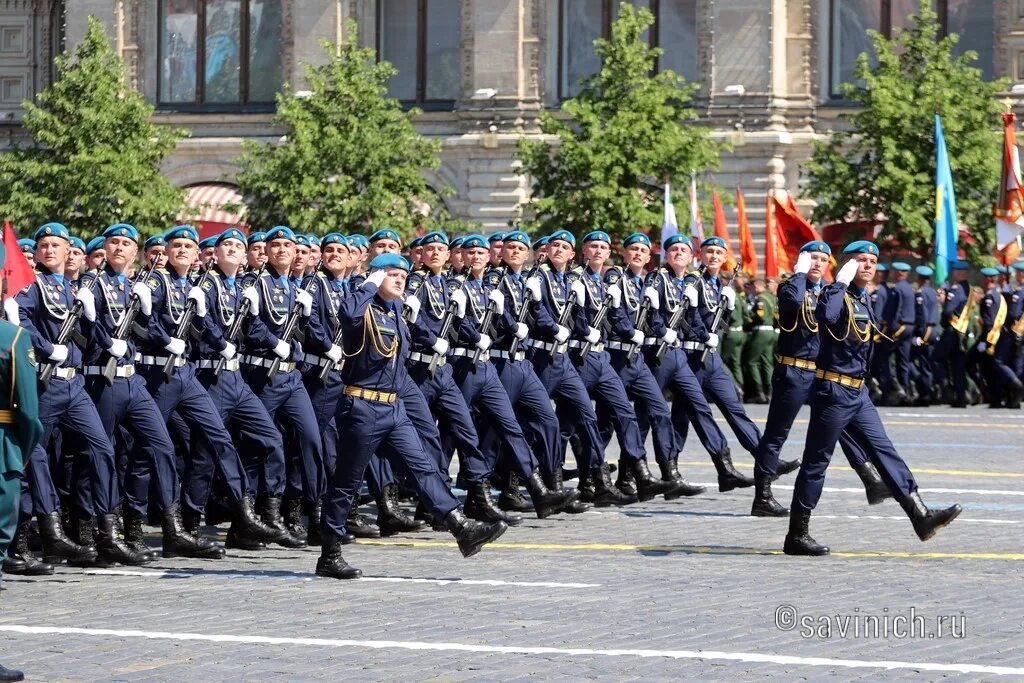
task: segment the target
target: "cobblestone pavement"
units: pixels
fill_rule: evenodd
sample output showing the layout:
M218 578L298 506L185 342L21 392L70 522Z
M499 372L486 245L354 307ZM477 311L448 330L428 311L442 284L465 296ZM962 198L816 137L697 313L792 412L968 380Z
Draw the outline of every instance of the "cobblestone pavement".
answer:
M221 561L161 560L145 567L102 571L61 568L50 578L7 577L0 607L0 663L26 669L30 680L430 680L434 681L548 679L664 680L696 677L733 681L783 679L875 680L884 675L907 679L1024 680L1024 465L1024 415L1018 411L882 409L890 434L914 471L926 502L935 507L961 502L965 513L929 543L921 544L896 502L868 508L857 478L840 456L830 470L811 533L834 550L830 558L792 558L780 555L786 520L749 518L752 489L670 502L661 501L526 522L470 560L462 560L448 534L424 533L346 547L345 557L369 578L344 583L313 576L317 551L276 549L260 553L232 551ZM694 440L681 457L684 476L708 484L715 470ZM807 413L802 414L783 456L801 455ZM793 474L776 483L776 496L788 505ZM749 473L753 461L732 443L737 466ZM759 405L750 411L760 422L766 411Z

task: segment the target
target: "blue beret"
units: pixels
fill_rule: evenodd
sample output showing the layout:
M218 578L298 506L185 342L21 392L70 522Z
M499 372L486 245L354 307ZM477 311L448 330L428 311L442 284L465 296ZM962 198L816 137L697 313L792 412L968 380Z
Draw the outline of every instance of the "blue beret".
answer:
M498 241L505 241L505 233L501 231L493 233L488 237L488 242L491 243Z
M884 273L888 272L890 268L888 264L884 263L878 263L876 267L876 271Z
M683 234L676 234L666 239L663 245L663 250L667 252L669 248L677 244L681 244L687 247L692 252L692 244L689 237Z
M980 274L984 276L991 277L996 277L1000 274L997 268L991 267L985 267L980 270Z
M367 237L361 234L356 234L349 236L349 240L350 246L354 246L358 248L367 248L369 243Z
M970 270L970 265L967 261L961 260L955 260L950 262L950 268L956 270Z
M548 243L558 240L564 241L570 244L574 249L576 245L576 240L573 234L567 230L563 229L560 229L548 236Z
M53 222L45 224L35 231L34 239L37 241L46 237L59 237L70 241L70 231L62 224Z
M593 241L601 241L611 245L611 238L607 232L599 230L595 230L586 234L582 240L584 244Z
M348 247L348 240L343 234L331 232L323 237L320 243L321 247L326 247L332 244L340 244Z
M389 239L394 241L401 245L401 240L397 232L389 228L385 228L376 231L370 236L368 242L371 243L385 239Z
M702 241L699 248L712 247L719 247L724 249L728 248L725 242L721 237L715 236L709 236Z
M533 249L536 250L543 246L546 246L550 240L549 236L542 236L536 240L533 244Z
M650 237L643 233L637 232L630 235L624 240L623 245L624 248L636 243L642 244L648 247L651 247L651 242Z
M1018 271L1024 271L1024 259L1019 259L1013 263L1011 267Z
M518 242L529 247L530 245L530 238L524 231L518 230L515 230L504 233L503 242Z
M295 234L290 227L278 225L266 232L266 242L277 239L283 239L296 243L296 238Z
M179 225L172 228L165 233L165 237L169 242L175 239L189 239L198 244L199 240L198 233L194 227L187 225Z
M246 237L242 231L234 226L226 230L214 238L214 246L218 246L228 239L234 239L246 244ZM204 243L208 241L204 239Z
M996 268L999 274L1007 274L1008 272L1008 268L1004 265L1000 265L996 267Z
M18 240L18 246L21 251L34 251L36 247L36 241L33 239L27 238L23 238Z
M910 265L904 262L894 262L892 265L893 270L901 272L909 272L911 269Z
M167 246L167 241L165 236L161 234L149 238L145 241L144 246L144 250L147 250L155 246ZM102 246L102 242L101 240L100 246ZM90 241L90 246L92 243Z
M472 234L463 238L462 248L467 249L479 248L488 249L488 242L484 236L477 234Z
M844 254L859 254L863 253L878 256L879 252L878 246L873 242L866 240L858 240L846 246L843 251Z
M199 248L204 250L208 248L212 248L216 246L218 241L218 235L213 235L199 241Z
M410 241L408 245L410 249L422 246L422 236L417 236Z
M398 254L392 253L387 253L376 256L369 264L371 270L399 268L407 272L411 271L411 264L406 258Z
M827 255L831 255L831 247L826 243L820 240L816 240L807 243L801 247L800 252L821 252Z
M262 243L266 242L266 233L262 231L255 231L249 234L247 241L247 246L250 247L258 243Z
M84 252L85 250L85 244L83 240L79 237L72 235L69 240L71 247L78 249Z
M132 240L138 243L140 240L140 234L134 226L124 223L120 223L108 226L101 234L104 238L115 237L124 237Z
M85 251L86 255L89 255L98 250L104 248L105 238L101 235L93 238L87 243ZM163 244L167 244L164 240ZM155 237L150 239L156 239Z
M457 236L452 238L449 244L449 248L464 248L464 241L466 238L466 236Z
M433 231L419 238L420 243L423 247L432 244L448 244L448 239L446 233L439 231Z
M321 239L317 235L309 234L306 237L310 246L313 247L313 246L320 247L321 245Z
M934 275L934 271L931 267L923 265L918 265L915 269L916 274L923 277L931 277Z
M298 246L303 246L308 248L310 245L310 243L307 235L301 234L295 234L293 242Z

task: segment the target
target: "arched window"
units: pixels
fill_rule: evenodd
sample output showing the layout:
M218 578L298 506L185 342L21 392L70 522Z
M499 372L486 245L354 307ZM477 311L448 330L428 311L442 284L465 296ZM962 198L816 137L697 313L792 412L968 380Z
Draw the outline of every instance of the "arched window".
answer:
M378 0L377 35L378 59L390 61L399 72L388 83L389 94L402 101L429 109L450 109L459 96L460 81L459 58L460 28L460 0Z

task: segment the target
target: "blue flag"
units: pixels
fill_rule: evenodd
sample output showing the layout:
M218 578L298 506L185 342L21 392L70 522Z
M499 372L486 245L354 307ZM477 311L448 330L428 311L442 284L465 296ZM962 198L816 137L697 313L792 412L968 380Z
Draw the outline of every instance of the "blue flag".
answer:
M949 271L949 262L957 258L957 250L959 229L954 189L947 151L940 116L935 114L936 156L936 203L935 226L935 266L934 283L939 284L945 282Z

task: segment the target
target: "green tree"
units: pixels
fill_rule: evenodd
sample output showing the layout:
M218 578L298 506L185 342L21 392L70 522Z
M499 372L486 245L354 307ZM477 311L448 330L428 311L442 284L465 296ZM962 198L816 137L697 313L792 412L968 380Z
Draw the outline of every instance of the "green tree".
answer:
M374 50L357 45L355 22L348 22L348 39L336 56L334 44L322 44L330 59L321 66L306 65L307 92L280 92L274 124L284 129L286 134L278 144L246 143L237 182L248 205L250 224L268 226L283 223L303 232L323 234L330 231L365 232L385 225L407 236L418 227L444 227L445 214L425 216L416 208L424 202L435 208L441 200L429 186L421 171L439 167L440 142L427 139L416 131L411 123L418 110L403 111L399 101L387 96L387 81L398 72L389 62L377 62Z
M528 211L534 217L524 223L544 232L564 227L578 234L596 228L618 237L661 224L663 207L660 184L666 176L683 188L692 173L718 167L721 146L712 141L706 128L692 123L698 116L689 103L698 87L668 69L652 75L660 49L650 47L646 35L654 16L645 8L638 9L623 1L609 39L595 40L595 49L601 60L601 70L584 80L578 97L563 102L560 114L541 113L541 130L558 141L523 140L520 144L521 173L531 176L533 196Z
M184 194L160 172L160 163L186 133L151 123L152 106L125 82L123 62L113 51L101 23L90 16L87 33L72 55L62 54L56 58L57 79L37 97L37 103L23 102L26 112L23 123L35 143L31 146L20 146L0 155L0 213L25 231L52 219L63 223L73 231L86 237L115 222L130 222L146 233L164 230L184 207Z
M808 180L802 194L819 202L812 215L816 222L879 219L883 224L882 238L926 257L933 251L935 204L935 152L934 113L941 115L955 188L959 216L978 243L971 245L961 244L973 258L994 242L994 222L992 215L1000 174L1000 137L995 131L999 126L1001 106L994 96L1009 84L1005 80L986 82L980 70L970 65L978 58L972 51L956 57L952 51L959 37L955 34L939 39L940 25L929 1L924 0L910 26L890 39L876 32L871 33L878 64L872 68L867 52L858 58L857 77L863 84L843 84L844 96L858 107L855 112L844 117L850 130L834 133L829 141L815 143L812 158L803 166Z

